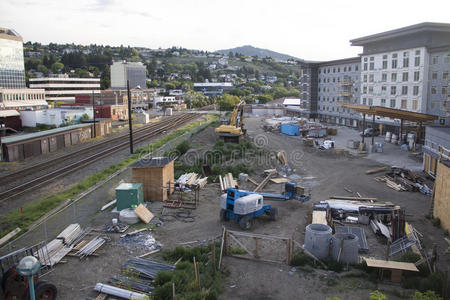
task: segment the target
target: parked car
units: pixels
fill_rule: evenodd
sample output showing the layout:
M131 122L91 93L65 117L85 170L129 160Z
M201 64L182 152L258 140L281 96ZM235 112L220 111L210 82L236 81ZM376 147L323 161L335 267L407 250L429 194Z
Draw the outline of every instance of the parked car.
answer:
M361 130L360 134L362 137L363 135L366 137L377 136L380 134L378 129L370 128L368 128L364 130L364 134L363 133Z

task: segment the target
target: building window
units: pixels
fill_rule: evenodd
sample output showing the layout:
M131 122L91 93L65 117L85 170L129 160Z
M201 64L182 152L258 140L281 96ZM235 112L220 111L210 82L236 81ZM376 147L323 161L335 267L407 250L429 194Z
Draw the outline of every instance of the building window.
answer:
M369 66L369 70L374 70L374 62L370 62Z
M373 94L373 86L369 86L369 94Z
M355 67L355 71L358 71L359 70L359 66L357 64ZM351 69L350 70L351 72Z
M364 63L364 71L367 71L368 69L368 64L366 63Z
M363 77L363 82L367 82L367 78L368 78L366 74L364 74Z
M387 88L387 87L383 85L381 88L381 92L382 94L386 94Z
M363 86L363 93L366 94L367 92L367 86Z
M432 86L431 89L431 94L436 94L437 92L436 86Z
M449 64L450 62L450 53L446 55L444 59L444 63Z
M416 50L415 53L416 57L417 56L421 54L421 51L420 50Z
M365 98L363 98L363 105L366 105L367 101L367 99Z
M409 66L409 59L408 57L404 57L403 60L403 68L408 68Z
M444 71L443 74L443 79L446 80L447 80L449 75L449 71Z
M417 96L419 93L419 86L414 86L413 89L413 95Z
M442 95L446 95L447 93L447 87L443 86L442 85L441 91Z
M407 95L408 93L408 86L402 86L402 95Z
M387 59L387 55L383 55L382 68L383 69L387 69L388 62Z
M392 95L396 95L396 86L391 86L391 89L390 94Z
M437 80L438 76L437 77L437 72L432 72L432 80Z
M387 80L387 73L382 73L381 81L384 82L388 81Z
M397 80L397 73L392 73L391 76L391 82L396 82Z
M381 106L386 106L386 99L381 99Z
M336 71L335 67L334 69L333 67L333 73L337 72Z
M433 56L432 59L432 64L438 64L438 56Z
M390 106L391 108L395 108L396 104L396 100L395 99L391 99L390 102Z
M391 68L394 69L398 68L397 67L397 54L395 53L393 54L392 55Z
M412 103L412 110L413 110L417 111L418 107L418 100L413 100Z
M403 82L408 81L408 72L403 72L402 76L402 80Z
M401 108L403 109L407 109L407 100L406 99L402 99L401 102Z
M368 105L372 106L373 104L373 100L374 99L370 98L368 100Z
M414 81L419 81L420 79L420 71L415 71L414 74Z
M420 56L416 56L415 59L415 65L416 67L420 66Z
M369 82L374 82L374 74L370 74L369 77Z

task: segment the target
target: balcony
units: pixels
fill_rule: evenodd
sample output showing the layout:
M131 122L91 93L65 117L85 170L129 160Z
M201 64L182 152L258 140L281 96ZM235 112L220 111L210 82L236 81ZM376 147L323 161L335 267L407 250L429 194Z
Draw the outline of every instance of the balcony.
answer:
M348 91L340 91L338 92L339 96L345 97L349 97L352 96L352 93Z
M342 86L352 86L353 84L353 82L349 80L344 80L340 82L339 85Z

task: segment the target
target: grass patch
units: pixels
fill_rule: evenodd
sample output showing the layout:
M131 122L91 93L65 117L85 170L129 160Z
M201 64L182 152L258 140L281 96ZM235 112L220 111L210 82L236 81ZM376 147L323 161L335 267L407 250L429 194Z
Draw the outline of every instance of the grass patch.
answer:
M228 274L228 271L221 272L217 271L213 268L212 257L212 249L211 244L207 246L189 248L177 247L173 250L163 252L163 258L172 263L181 258L175 270L171 272L159 272L154 283L155 289L153 293L154 299L172 299L172 283L175 283L175 291L178 299L217 299L222 289L222 283L224 279ZM193 262L194 256L199 265L199 269L201 289L199 290L195 280L195 275ZM215 253L216 260L215 265L217 266L219 260L220 248L220 244L216 242Z
M135 153L126 159L103 170L87 177L68 190L44 198L37 202L28 203L23 206L23 215L17 210L12 211L5 216L1 223L3 230L0 235L2 237L19 226L22 230L19 234L24 233L29 226L47 213L47 212L56 207L65 200L73 198L99 182L107 178L117 171L141 159L143 155L147 154L159 148L169 141L178 137L185 133L194 129L201 125L205 121L198 121L186 125L182 128L178 129L163 137L153 143L146 146L135 151ZM208 121L213 121L218 118L212 115L208 115Z

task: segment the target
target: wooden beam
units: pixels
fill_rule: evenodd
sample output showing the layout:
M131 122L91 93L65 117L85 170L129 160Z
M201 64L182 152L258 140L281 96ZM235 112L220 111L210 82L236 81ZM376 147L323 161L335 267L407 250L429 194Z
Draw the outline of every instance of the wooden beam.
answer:
M0 239L0 245L1 245L7 242L8 241L20 232L21 230L18 226L17 228L10 232Z
M267 235L250 233L246 232L241 232L237 231L227 230L228 233L233 234L236 236L244 236L254 238L254 237L262 239L281 240L288 240L288 238L286 237L271 236Z
M264 180L255 188L253 192L257 192L261 191L268 182L269 182L270 178L276 174L276 171L271 171L273 172L270 172Z
M225 227L223 227L223 231L221 243L220 255L219 257L218 270L222 269L221 268L221 264L223 255L224 244L225 240L225 234L226 230Z

